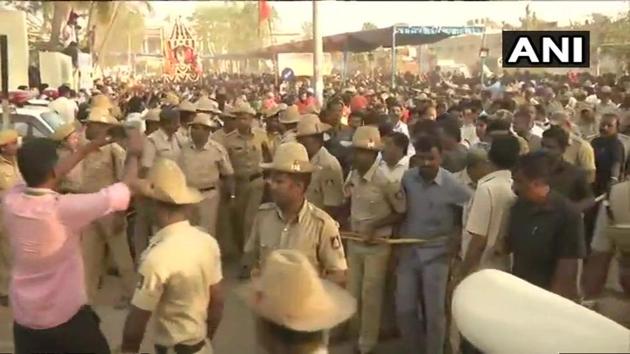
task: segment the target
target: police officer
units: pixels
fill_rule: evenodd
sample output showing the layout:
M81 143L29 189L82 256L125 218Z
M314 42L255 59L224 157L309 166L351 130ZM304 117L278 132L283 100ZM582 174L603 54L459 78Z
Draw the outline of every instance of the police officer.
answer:
M80 144L80 136L78 132L76 123L67 123L57 128L51 137L51 139L58 142L59 146L57 152L60 160L76 152ZM81 189L81 183L82 161L81 161L59 182L58 189L60 193L80 193Z
M337 224L328 214L307 200L306 193L311 176L317 167L309 162L307 150L298 142L289 142L279 146L272 162L263 164L264 168L270 171L270 191L273 202L263 204L259 207L250 236L245 248L246 253L254 262L254 274L264 262L269 253L276 249L293 249L298 250L305 255L321 275L341 285L345 284L345 273L347 269L343 246L340 237Z
M140 176L145 176L148 170L158 158L167 158L177 162L184 142L178 131L180 127L180 115L178 110L166 108L160 111L158 124L159 128L150 134L146 139L141 164ZM134 249L136 257L136 262L138 257L146 247L148 243L148 239L151 234L155 224L150 205L144 202L142 197L139 197L135 203L136 207L138 223L134 231ZM150 118L154 119L153 112Z
M225 140L226 136L236 130L236 123L235 116L231 113L232 107L226 106L226 110L225 108L223 112L219 112L219 116L223 122L223 127L214 132L211 137L214 140L225 146L226 141Z
M272 154L274 154L276 149L277 145L281 139L281 130L279 120L279 115L283 112L288 108L286 104L282 103L268 109L263 109L261 112L262 117L265 122L265 130L266 130L269 143L269 147Z
M251 309L257 315L256 330L258 343L269 353L316 354L328 353L326 339L326 331L345 321L353 315L356 310L356 300L346 291L338 286L320 278L317 271L301 251L290 249L275 250L268 256L259 278L255 285L247 288L243 296Z
M98 291L100 279L104 274L104 269L106 250L108 249L121 276L123 283L123 297L116 307L123 307L131 295L135 281L134 268L126 235L126 221L124 212L109 215L95 221L84 229L82 241L86 276L86 287L89 300L93 302ZM83 160L81 173L82 177L80 192L85 193L95 193L105 187L122 180L126 155L124 149L116 142L102 147L90 154ZM84 137L88 140L94 140L108 133L110 129L120 124L111 116L107 110L100 108L91 109Z
M143 118L145 123L145 129L144 134L147 136L151 135L154 132L158 129L159 129L159 123L160 119L159 116L161 111L162 110L158 108L154 108L147 111Z
M630 295L630 180L612 186L608 200L601 205L597 216L593 239L591 244L592 252L585 266L583 275L584 295L586 300L592 300L600 295L606 282L610 263L615 255L618 254L619 280L625 293Z
M202 95L199 99L196 104L196 109L197 113L202 113L209 114L213 123L212 132L213 133L221 129L220 116L222 112L220 110L217 102L206 95Z
M16 158L18 147L18 143L19 137L17 131L13 130L4 130L0 132L0 192L3 192L14 186L22 178L18 169ZM0 306L8 306L8 290L10 275L10 247L1 223L0 224Z
M185 176L174 161L162 158L154 164L140 190L152 202L160 229L153 237L149 246L142 256L139 271L139 280L131 304L131 308L125 323L121 348L122 353L138 353L150 316L154 314L155 332L154 341L156 354L174 353L181 354L212 354L211 341L221 319L223 306L222 274L220 252L216 240L205 232L191 225L187 218L189 206L203 201L204 197L199 191L187 185Z
M223 176L223 187L229 195L235 195L233 176L234 172L227 152L223 146L215 141L209 139L210 130L213 124L209 115L204 113L198 113L190 124L191 142L183 146L179 160L179 164L187 180L188 185L199 190L205 197L203 201L193 207L191 220L191 224L201 226L212 236L217 237L216 228L220 197L220 183L219 177Z
M295 141L295 137L297 126L297 124L300 120L300 114L297 105L293 105L288 107L285 111L279 114L279 121L281 129L282 134L279 141L277 145L291 141Z
M238 250L242 251L246 239L250 232L254 217L263 197L264 181L262 177L262 170L260 164L265 160L264 155L269 153L266 132L262 130L253 128L251 126L255 112L247 103L241 103L230 111L236 118L236 129L225 136L224 145L228 152L234 170L236 189L236 194L231 196L233 206L229 220L232 224L233 237Z
M389 238L392 234L392 225L402 220L401 215L406 209L406 199L399 183L390 180L379 168L378 154L383 145L377 127L363 126L357 129L352 139L353 155L353 168L346 182L346 193L351 196L351 230L364 236L364 242L350 241L348 245L348 260L350 271L348 288L361 304L357 317L359 330L358 351L362 354L371 353L378 341L383 300L389 259L391 250L389 245L375 243L374 237Z
M180 128L178 132L183 140L190 140L190 136L188 126L194 118L196 114L196 105L187 100L183 100L178 106L177 109L180 114Z
M344 205L345 200L343 189L343 172L339 162L324 146L324 133L332 127L321 122L318 116L310 114L302 116L297 126L296 138L307 150L311 163L320 168L313 172L311 181L306 193L307 199L317 207L324 210L335 219L339 220L339 208Z

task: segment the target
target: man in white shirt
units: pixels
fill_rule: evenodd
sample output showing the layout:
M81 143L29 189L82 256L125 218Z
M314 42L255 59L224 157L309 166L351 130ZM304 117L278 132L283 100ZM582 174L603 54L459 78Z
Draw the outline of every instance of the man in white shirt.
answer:
M494 171L480 179L472 201L466 224L465 238L462 242L462 249L465 256L460 271L461 279L478 269L491 268L506 270L508 265L508 258L500 253L501 240L504 236L505 226L509 218L508 212L516 197L512 190L512 179L510 170L517 162L520 149L520 144L514 136L506 135L494 137L488 156Z
M408 137L404 134L400 132L394 132L384 138L384 147L379 164L379 168L391 182L400 182L404 173L409 167L409 161L410 157L407 150L408 149L409 141Z
M64 123L72 123L75 121L76 115L78 111L78 106L75 101L70 99L71 89L65 85L61 85L58 90L59 97L53 101L49 104L49 108L57 113L63 119Z
M410 136L408 125L401 120L403 116L403 109L400 104L396 102L390 107L392 119L392 123L394 124L393 131L401 133L405 135L409 140ZM416 153L412 143L410 142L407 148L407 156L412 156Z

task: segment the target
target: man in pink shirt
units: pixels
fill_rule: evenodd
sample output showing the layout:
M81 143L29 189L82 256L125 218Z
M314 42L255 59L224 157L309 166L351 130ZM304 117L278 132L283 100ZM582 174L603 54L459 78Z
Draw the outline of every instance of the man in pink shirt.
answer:
M19 354L38 352L110 353L109 346L99 327L99 318L87 304L83 261L80 243L80 230L93 221L113 212L127 210L131 194L128 186L137 180L138 159L142 151L142 140L138 132L130 132L127 144L128 148L124 180L91 194L58 194L54 190L60 179L88 154L111 142L111 137L103 136L92 141L58 163L57 144L50 139L35 139L27 142L18 152L18 166L26 185L20 184L9 190L3 200L3 217L14 260L10 285L10 301L14 318L14 338L15 352Z

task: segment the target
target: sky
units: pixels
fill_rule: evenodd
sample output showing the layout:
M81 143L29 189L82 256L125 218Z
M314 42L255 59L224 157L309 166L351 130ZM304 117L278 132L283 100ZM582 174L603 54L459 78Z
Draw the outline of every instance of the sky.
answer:
M551 1L547 0L529 1L494 1L490 2L438 1L423 2L381 1L329 1L319 1L320 21L323 35L329 35L360 30L363 22L371 22L380 27L387 27L397 23L406 23L410 25L445 26L465 25L467 20L488 17L499 23L503 21L512 24L519 24L518 18L524 15L526 5L530 3L530 10L536 12L537 17L549 21L558 21L560 25L568 24L569 20L580 21L587 19L590 14L595 12L611 16L630 10L630 1ZM280 23L274 25L274 32L287 33L301 33L302 23L312 20L312 1L269 1L279 14ZM193 13L196 6L224 6L225 0L199 2L193 1L174 1L152 2L156 17L164 17L168 14L179 14L187 16Z

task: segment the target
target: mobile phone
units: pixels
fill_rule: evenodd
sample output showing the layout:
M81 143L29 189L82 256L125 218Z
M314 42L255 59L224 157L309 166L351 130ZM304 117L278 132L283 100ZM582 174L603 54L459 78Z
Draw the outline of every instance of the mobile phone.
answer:
M109 128L107 132L108 136L112 137L113 140L122 140L127 138L127 132L124 126L120 125L121 126L116 126Z

